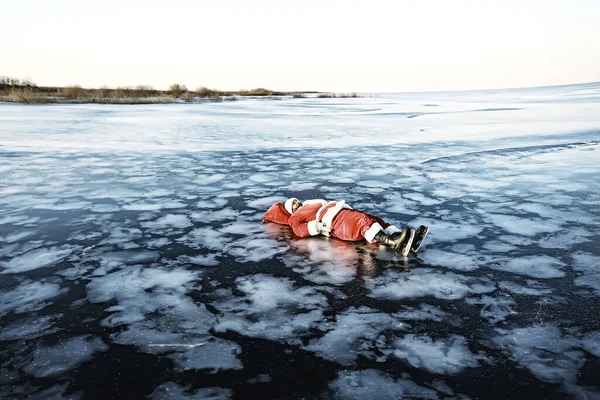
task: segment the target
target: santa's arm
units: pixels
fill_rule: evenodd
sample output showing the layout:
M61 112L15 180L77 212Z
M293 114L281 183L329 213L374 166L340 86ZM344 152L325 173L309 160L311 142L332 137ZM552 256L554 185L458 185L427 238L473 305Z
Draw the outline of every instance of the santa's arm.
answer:
M302 237L315 236L320 234L321 230L321 224L315 220L307 220L303 218L297 217L295 213L289 220L289 224L297 236Z

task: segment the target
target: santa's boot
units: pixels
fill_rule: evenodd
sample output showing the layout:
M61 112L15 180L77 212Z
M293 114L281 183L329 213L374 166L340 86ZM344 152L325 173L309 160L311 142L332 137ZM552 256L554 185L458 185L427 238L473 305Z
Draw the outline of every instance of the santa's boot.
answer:
M400 241L398 249L403 255L403 256L407 256L411 248L413 241L415 237L415 230L406 226L403 231L395 233L391 235L392 240L398 240Z
M403 256L407 256L410 250L411 245L415 235L415 231L407 227L402 232L398 232L392 235L389 235L383 231L381 231L375 235L374 239L381 244L392 248L396 250L400 251Z

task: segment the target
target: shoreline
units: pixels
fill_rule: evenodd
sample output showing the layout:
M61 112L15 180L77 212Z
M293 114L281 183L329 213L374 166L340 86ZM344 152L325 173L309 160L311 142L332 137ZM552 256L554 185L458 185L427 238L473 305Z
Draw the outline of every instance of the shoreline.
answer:
M62 87L48 87L38 86L30 81L6 77L0 77L0 102L27 104L183 104L234 101L240 98L253 98L260 97L279 101L282 97L305 98L309 95L314 95L318 98L355 98L360 96L355 92L349 94L341 93L310 91L279 91L262 88L258 88L250 90L224 91L202 87L192 90L181 84L172 84L168 90L157 90L150 86L144 85L139 85L135 87L123 87L111 88L107 87L95 88L83 88L77 85Z
M286 93L282 94L262 96L263 95L236 95L205 97L195 95L174 97L166 95L161 96L145 97L69 97L57 96L35 92L25 93L13 90L10 94L0 94L0 103L10 103L31 105L34 104L106 104L129 105L158 104L199 104L221 102L236 101L240 99L246 99L257 98L276 101L286 98L298 99L303 98L310 98L305 95L315 92L303 92L299 94L290 94ZM364 97L354 93L350 94L321 93L310 97L314 98L355 98Z

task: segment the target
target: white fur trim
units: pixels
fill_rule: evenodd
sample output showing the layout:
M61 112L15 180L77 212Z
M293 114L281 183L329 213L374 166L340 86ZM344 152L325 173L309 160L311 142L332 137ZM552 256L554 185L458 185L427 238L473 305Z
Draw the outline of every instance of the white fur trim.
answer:
M320 199L310 199L312 200L307 200L302 203L304 205L310 205L319 204L324 205L328 202L326 200Z
M391 225L384 230L384 231L386 234L391 235L398 232L401 232L401 230L395 226Z
M341 200L343 201L338 201L333 207L329 208L321 220L323 224L324 229L325 229L330 232L331 228L332 222L335 217L343 208L350 209L350 207L345 204L345 201Z
M369 229L365 232L364 237L369 243L373 243L374 242L374 238L376 234L383 230L382 226L378 223L376 222L374 223L373 223Z
M309 221L307 225L309 234L312 236L319 235L320 233L320 231L318 225L318 221L314 220L313 221Z
M285 201L284 205L285 209L291 214L293 214L292 210L292 206L293 202L299 200L296 198L289 198Z

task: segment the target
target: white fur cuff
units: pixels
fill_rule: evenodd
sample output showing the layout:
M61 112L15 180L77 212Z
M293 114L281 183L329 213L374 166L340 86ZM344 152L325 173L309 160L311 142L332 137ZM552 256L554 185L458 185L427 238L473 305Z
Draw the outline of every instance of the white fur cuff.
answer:
M312 236L319 235L320 233L320 231L318 225L318 221L314 220L313 221L309 221L307 225L309 234Z
M373 243L375 235L379 232L383 230L383 229L380 224L376 222L372 224L370 228L365 232L364 237L369 243Z

